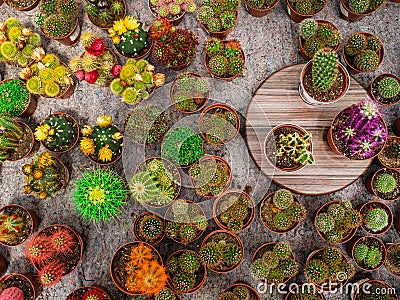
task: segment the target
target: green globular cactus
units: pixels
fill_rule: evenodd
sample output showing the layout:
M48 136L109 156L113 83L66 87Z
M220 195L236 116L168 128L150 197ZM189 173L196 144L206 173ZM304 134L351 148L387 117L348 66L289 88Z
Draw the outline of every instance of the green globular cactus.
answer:
M53 14L57 12L56 5L57 7L57 0L43 0L41 1L40 2L40 7L41 11L42 11L46 14Z
M383 98L388 99L393 98L399 95L400 93L400 84L398 80L392 77L385 77L378 82L377 87L378 94Z
M342 39L342 34L338 31L334 31L333 35L331 39L327 44L329 47L335 47L340 44L340 43Z
M385 209L379 208L375 208L368 211L368 212L363 218L364 225L365 227L373 232L377 232L381 231L387 227L388 226L389 218L387 213Z
M277 269L273 269L271 270L270 270L267 276L267 282L273 284L279 284L283 282L284 278L283 272L281 270Z
M382 40L378 37L374 35L367 39L367 50L378 51L383 45Z
M282 212L279 212L273 216L273 223L275 228L279 231L285 231L289 229L292 225L292 223L289 218L286 214Z
M381 263L383 259L383 254L381 250L377 247L370 247L366 256L364 262L366 266L373 269L379 266Z
M149 214L147 214L140 220L138 226L140 235L146 240L151 242L156 240L160 238L163 234L164 226L162 219L155 215Z
M119 1L113 1L110 6L110 11L115 15L122 15L124 11L124 5Z
M57 0L56 7L58 14L67 18L68 19L75 19L77 15L78 10L78 6L76 0Z
M144 172L139 172L134 175L131 180L129 184L130 189L133 197L136 201L138 201L142 203L146 203L150 201L159 196L159 190L153 177L147 172L143 171Z
M208 24L208 23L214 16L214 11L210 6L206 6L204 5L200 7L199 6L198 13L198 19L204 24Z
M372 71L378 67L379 61L380 60L378 55L375 51L369 50L364 50L357 54L354 60L354 66L359 70L365 72Z
M304 48L307 54L312 57L321 49L322 49L324 45L323 44L319 39L315 37L316 38L312 38L306 41L304 45Z
M369 3L369 9L370 11L374 11L380 7L384 5L385 1L386 0L370 0Z
M233 57L235 58L230 59L228 63L228 71L231 76L234 76L242 74L245 67L245 63L243 59L240 57Z
M312 9L312 5L311 1L307 0L302 0L295 2L294 10L298 13L304 15L309 15Z
M321 49L315 54L314 59L312 65L312 78L314 86L317 90L322 91L326 91L330 89L335 82L338 75L338 57L336 53L327 49Z
M340 243L343 238L343 236L341 232L335 231L331 231L325 234L325 236L326 240L331 243L334 244Z
M237 245L232 243L228 243L223 246L222 252L223 254L223 260L226 264L230 266L238 264L242 259L243 258L243 254L240 247Z
M316 260L311 260L306 266L304 271L307 278L312 282L316 284L320 284L325 281L328 277L328 273L329 269L325 262L324 261L315 259Z
M280 263L279 269L282 273L284 277L286 277L290 278L296 275L298 271L298 266L295 260L291 259L286 259Z
M245 286L239 285L233 288L233 293L237 296L239 300L250 300L251 298L251 293L249 289Z
M251 275L256 279L262 280L262 279L266 278L269 272L269 267L265 264L263 259L258 259L254 261L251 266Z
M63 16L59 15L50 15L44 20L43 27L44 32L51 38L61 38L68 34L70 29L70 27L67 20Z
M343 207L340 203L334 203L330 205L329 206L327 210L327 211L335 220L339 220L343 218L345 213L345 209Z
M174 274L178 272L179 270L179 260L178 256L174 256L170 258L169 258L166 263L166 268L167 270L170 274Z
M71 118L65 115L60 114L56 114L51 116L42 123L42 126L47 125L50 127L50 132L53 128L53 134L49 134L44 142L46 145L54 151L64 151L70 147L77 137L78 130L77 129L77 124L74 123Z
M278 257L282 260L289 258L291 254L291 252L289 244L282 242L277 242L279 243L275 244L273 251L278 255Z
M167 288L162 289L161 291L154 295L154 300L176 300L177 298L175 294L171 289L166 287Z
M349 9L353 12L359 14L363 14L367 12L369 7L370 1L368 0L349 0L348 5Z
M272 251L265 251L263 255L262 254L262 258L265 264L271 269L275 268L279 266L279 262L280 260L276 252Z
M144 48L148 46L148 33L144 30L143 29L141 24L138 32L131 30L129 30L122 34L121 37L121 42L118 44L113 45L122 53L122 54L131 57L139 56L138 55Z
M220 265L223 261L223 252L222 254L221 249L216 242L210 242L206 244L200 249L200 255L203 262L205 264L212 267L216 267Z
M192 241L196 238L198 231L195 225L190 223L181 225L179 230L179 234L180 238L183 243L188 243Z
M358 243L357 246L356 244L353 250L353 253L355 260L360 261L364 261L364 260L367 256L369 249L370 248L366 245L362 243Z
M179 291L186 293L187 292L193 288L195 284L195 276L192 274L185 273L181 273L173 276L172 281L174 288Z
M373 186L378 193L387 194L393 192L396 188L397 187L397 183L395 178L392 174L386 173L382 173L384 174L377 174L375 177L373 182Z
M347 40L344 46L346 54L350 56L354 56L359 53L367 47L367 39L365 35L361 33L353 33Z
M278 190L273 194L272 201L276 207L277 207L280 209L287 209L293 202L293 194L289 191L285 189L282 189Z
M212 18L208 21L207 25L208 29L213 32L220 32L222 29L222 25L220 19L216 18Z
M232 28L235 25L236 21L236 15L234 12L228 11L226 11L220 15L221 23L222 28L225 30Z
M333 247L329 247L325 249L322 254L323 260L328 266L335 266L339 264L342 260L342 254L339 248Z
M98 15L99 14L99 10L96 5L90 4L86 6L86 11L88 15L93 17Z
M300 33L301 37L305 40L308 40L315 36L317 32L318 24L314 19L304 19L300 24Z
M201 261L200 258L197 253L196 253L192 251L185 251L180 255L179 260L179 264L180 270L186 273L193 274L198 271L201 265Z
M215 38L208 39L205 45L205 49L208 56L212 57L219 54L222 54L224 50L224 45L219 39Z
M328 44L333 38L336 31L335 29L331 24L327 23L328 24L323 24L318 27L317 34L318 37L323 43Z
M212 57L209 62L208 65L212 73L217 76L223 76L227 71L228 65L228 61L224 56L220 55L215 55L217 56Z
M335 225L335 221L332 217L332 216L327 213L321 213L316 217L315 224L316 226L319 231L323 233L326 233L332 230L334 230L333 229Z
M307 215L307 211L304 206L303 207L300 203L294 202L288 207L288 208L285 212L285 213L292 222L301 222L305 220Z

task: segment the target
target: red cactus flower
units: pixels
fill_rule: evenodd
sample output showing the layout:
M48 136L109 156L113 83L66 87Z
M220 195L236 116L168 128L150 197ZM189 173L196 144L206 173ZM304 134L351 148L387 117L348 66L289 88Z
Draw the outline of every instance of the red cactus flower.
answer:
M50 238L50 243L53 248L57 253L61 253L65 255L69 254L69 253L73 252L73 248L78 244L75 240L74 236L70 231L70 230L63 228L59 228L58 230L54 232Z
M25 250L25 256L30 259L33 264L38 264L47 260L53 256L54 252L54 248L51 247L48 237L41 235L39 235L29 241Z
M53 261L46 265L38 272L39 280L44 286L50 286L56 284L63 276L66 271L66 269L65 264L58 261Z
M85 74L83 70L79 70L75 72L75 76L76 76L79 81L80 79L80 81L85 79Z
M97 70L93 70L91 71L86 73L85 76L85 81L91 84L94 84L99 77L99 74Z
M98 38L94 40L94 42L90 45L91 46L86 48L86 51L90 54L97 56L99 56L103 54L105 50L105 43L103 39L102 38Z
M84 294L82 299L85 300L104 300L104 296L103 293L98 290L89 290Z
M122 67L123 66L116 64L118 65L115 65L113 66L111 71L112 75L116 78L119 77Z

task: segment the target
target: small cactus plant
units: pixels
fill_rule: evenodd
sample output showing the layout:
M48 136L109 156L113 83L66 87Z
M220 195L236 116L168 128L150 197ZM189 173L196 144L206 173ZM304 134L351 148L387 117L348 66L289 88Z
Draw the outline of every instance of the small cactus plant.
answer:
M328 3L324 0L308 0L294 1L290 0L289 2L290 6L293 10L299 14L309 16L314 15L324 8L323 7Z
M124 17L125 13L125 5L122 0L106 0L104 1L88 1L88 5L86 7L86 11L91 22L98 27L103 28L108 28L112 27L114 21L118 20Z
M5 116L0 116L0 153L2 154L0 158L0 164L6 160L12 157L17 151L20 146L20 142L26 133L25 134L25 130L19 122L12 118Z
M338 75L338 57L336 53L332 51L325 49L321 49L315 54L314 59L312 65L312 78L314 86L318 91L327 91L332 87L335 82Z
M0 115L5 116L11 117L15 117L23 113L28 106L30 101L29 91L27 89L24 83L17 79L11 79L0 84ZM13 101L9 101L10 98Z
M144 241L148 242L157 241L161 237L164 232L164 224L161 218L157 216L152 214L147 214L149 215L146 215L138 221L138 231Z
M19 215L15 213L8 213L2 212L0 215L0 242L9 245L17 245L20 241L20 239L24 233L23 231L26 225L26 221Z
M227 2L226 6L217 1L202 1L200 6L198 10L198 18L202 25L210 31L213 32L221 32L229 29L234 27L236 23L237 19L237 13L239 6L239 0L232 0Z
M364 50L357 54L354 60L354 66L359 70L365 72L374 71L372 70L376 69L380 61L378 54L375 51L371 50Z
M373 232L379 232L386 228L389 224L389 218L387 213L385 209L381 208L371 208L363 217L363 223L365 227Z
M392 193L397 188L398 182L393 174L392 175L390 171L388 172L384 172L378 173L375 177L373 181L373 186L376 192L383 195Z
M380 240L375 238L369 237L365 237L358 240L355 245L353 249L353 258L356 263L360 266L365 269L371 270L375 269L383 264L383 258L385 254L385 250Z
M396 78L388 76L381 79L377 84L377 92L379 96L385 99L389 99L398 97L400 94L400 83Z
M387 267L389 271L397 275L400 274L400 245L398 244L394 244L387 249L387 258L385 262L386 269Z
M151 11L157 17L164 18L172 20L176 19L182 16L185 12L191 13L195 11L197 7L196 3L192 0L182 0L167 2L169 1L151 0L149 2Z

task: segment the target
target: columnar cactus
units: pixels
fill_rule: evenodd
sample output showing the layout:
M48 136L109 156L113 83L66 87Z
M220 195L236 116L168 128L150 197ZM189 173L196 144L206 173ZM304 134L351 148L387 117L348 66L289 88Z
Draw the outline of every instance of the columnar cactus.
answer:
M338 73L338 57L336 53L327 49L321 49L315 54L314 59L312 65L312 78L314 86L318 91L327 91L332 87L336 80Z

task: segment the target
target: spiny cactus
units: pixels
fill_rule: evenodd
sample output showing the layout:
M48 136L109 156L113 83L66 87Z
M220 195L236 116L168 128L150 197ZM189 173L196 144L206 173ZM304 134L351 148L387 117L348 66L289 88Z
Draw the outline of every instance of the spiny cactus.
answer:
M361 33L353 33L347 40L344 46L345 48L345 52L350 56L354 56L359 53L367 47L367 39L365 35Z
M351 11L355 13L360 14L366 13L369 7L369 0L349 0L348 2L348 6Z
M285 212L289 219L293 222L301 222L305 220L307 215L307 211L304 206L299 203L295 202L293 202L288 208Z
M232 243L228 243L226 244L225 244L222 250L223 254L223 259L225 263L229 266L235 265L239 263L242 259L243 258L243 254L241 248L237 245Z
M163 233L164 227L163 221L157 216L156 215L148 214L143 217L139 222L138 226L139 228L139 232L143 238L147 241L154 241L159 239Z
M300 34L303 39L308 40L312 38L317 32L318 24L314 19L304 19L300 24Z
M66 267L65 264L57 261L52 261L39 270L38 273L40 283L45 286L50 286L54 285L61 280L61 279L66 271Z
M363 218L364 225L365 227L373 232L378 232L384 229L388 226L388 216L387 211L381 208L375 208L370 210L369 210L365 216Z
M377 247L370 247L368 251L367 255L364 262L367 267L373 269L377 267L381 264L383 257L382 251Z
M251 298L251 294L250 290L246 286L240 285L233 287L233 292L239 299L240 300L250 300Z
M68 22L63 16L59 15L51 15L45 19L43 25L43 29L44 31L49 37L54 38L61 38L68 34L70 29Z
M18 243L19 236L20 238L23 233L23 230L26 225L24 220L18 214L14 214L0 213L0 242L10 245L14 245Z
M373 186L378 193L387 194L392 192L396 189L397 185L397 182L395 178L392 174L388 173L381 173L376 175L374 179Z
M262 280L263 279L267 276L269 271L269 267L265 264L263 259L258 259L253 262L251 266L251 273L254 278Z
M325 213L320 213L317 217L315 221L316 226L319 231L323 233L326 233L330 231L334 228L335 222L334 220L329 214Z
M180 255L179 260L179 266L182 272L193 274L200 268L201 265L200 258L197 253L190 251L185 251Z
M212 267L217 267L222 263L223 259L223 254L221 251L221 249L218 244L213 242L210 242L206 244L200 249L200 255L203 262L205 264Z
M49 239L50 246L53 248L56 253L58 253L63 254L67 256L72 253L74 248L77 244L76 239L74 235L69 229L63 228L59 228L54 232L53 232Z
M51 247L49 239L45 236L39 235L30 240L27 245L25 251L25 255L32 263L36 264L46 260L50 258L54 253L54 249Z
M371 71L377 68L379 61L380 60L378 55L375 51L369 50L364 50L357 54L354 60L354 66L359 70L365 72Z
M320 284L325 281L328 277L328 266L321 260L314 259L309 262L306 266L304 271L307 278L312 282L318 284Z
M177 299L175 294L171 289L166 287L158 293L154 295L154 300L175 300Z
M279 157L285 155L291 158L293 161L302 165L307 163L312 164L314 163L314 158L312 154L311 147L312 143L311 138L312 138L311 134L307 134L301 135L297 132L292 132L294 133L289 133L285 135L280 133L278 145L276 151L276 156Z
M290 278L296 275L298 271L298 266L295 260L293 259L286 259L280 264L279 268L282 272L283 276L286 277Z
M283 260L284 259L288 258L291 254L291 252L289 244L283 242L279 242L275 244L273 251L277 254L279 258Z
M332 87L336 80L338 73L338 58L336 53L330 50L326 49L321 49L315 54L314 59L312 65L312 78L314 86L317 90L322 91L327 91Z
M382 97L386 99L393 98L399 95L400 93L400 85L399 81L395 78L391 77L387 76L389 77L385 77L378 82L377 87L378 94Z
M272 202L280 209L287 209L293 202L293 196L291 192L285 189L280 189L275 192L272 198Z
M305 15L309 15L312 8L312 4L310 0L301 0L296 2L295 3L294 10L300 14Z
M193 274L183 273L179 274L177 274L172 277L172 282L174 286L175 289L177 290L185 293L189 291L194 287L195 283L195 278Z
M212 57L209 62L208 65L212 73L216 75L217 76L224 76L227 71L228 65L228 61L224 56L220 55L215 55L217 56Z
M335 266L339 264L342 260L342 254L339 248L333 247L329 247L325 249L322 254L323 260L327 265L331 266Z
M355 245L353 252L354 258L358 261L363 261L367 256L369 249L369 248L366 244L360 243L359 243Z
M276 252L272 251L265 251L262 256L262 258L265 264L270 268L275 268L279 265L279 261L280 259Z
M24 293L20 288L16 287L9 287L5 289L4 289L0 295L0 300L24 300L25 298Z

